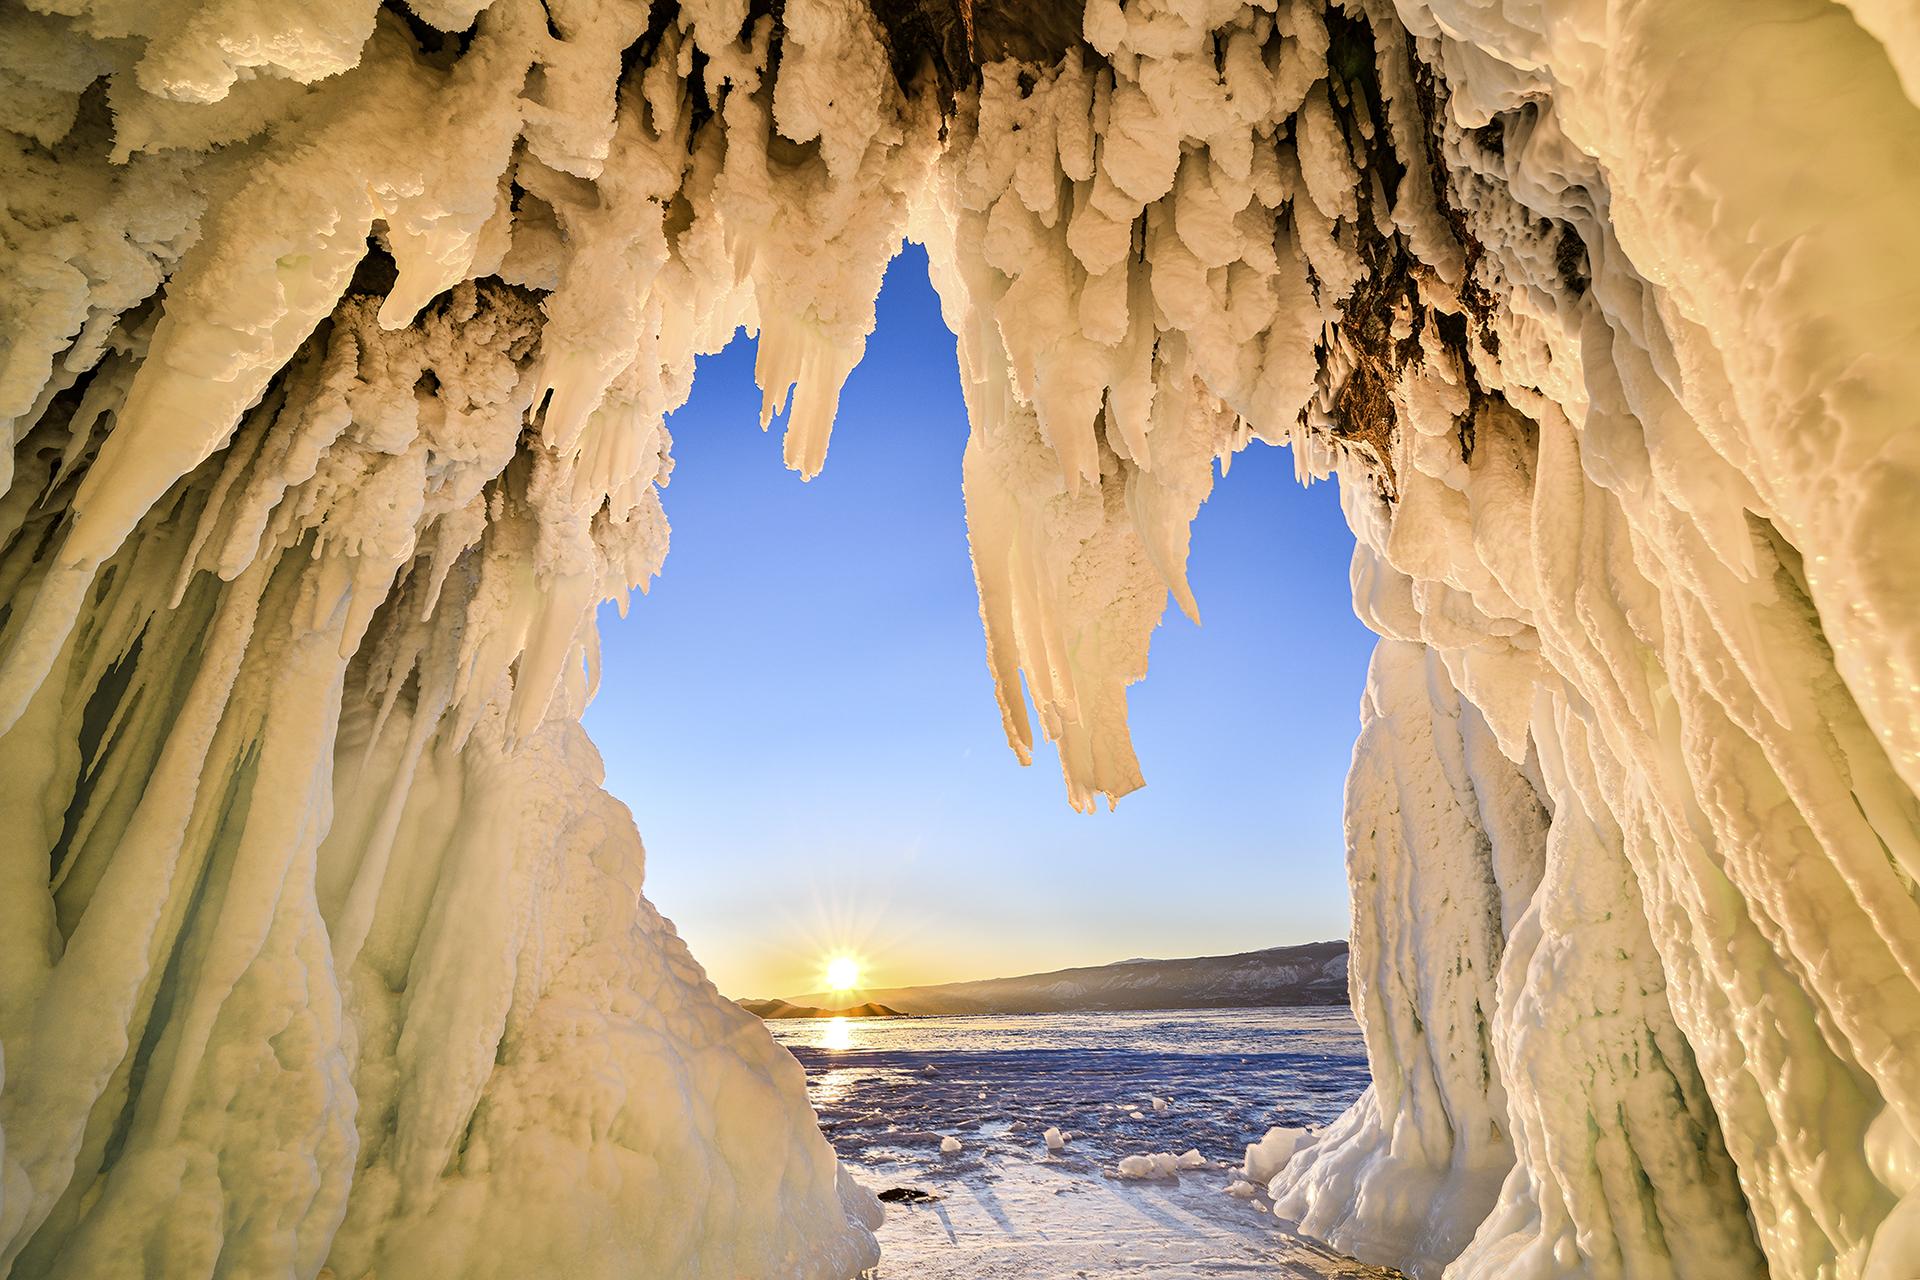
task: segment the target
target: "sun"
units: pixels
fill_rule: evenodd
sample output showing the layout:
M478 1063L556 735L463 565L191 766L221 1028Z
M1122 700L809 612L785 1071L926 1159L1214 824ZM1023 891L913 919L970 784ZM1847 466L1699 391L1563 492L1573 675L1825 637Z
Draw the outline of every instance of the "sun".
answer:
M858 962L852 956L840 955L829 960L826 970L826 976L829 987L835 991L845 991L854 988L858 983L860 971Z

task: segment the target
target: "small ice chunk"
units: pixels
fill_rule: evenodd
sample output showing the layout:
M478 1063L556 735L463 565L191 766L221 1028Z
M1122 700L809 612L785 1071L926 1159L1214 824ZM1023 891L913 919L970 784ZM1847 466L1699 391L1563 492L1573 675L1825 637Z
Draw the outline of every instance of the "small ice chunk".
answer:
M1225 1189L1228 1195L1238 1198L1252 1200L1258 1196L1260 1188L1254 1184L1243 1179L1236 1179Z
M1058 1127L1048 1127L1043 1134L1046 1148L1052 1152L1058 1152L1064 1149L1067 1140Z
M1177 1168L1183 1170L1204 1168L1208 1162L1197 1149L1190 1149L1178 1157L1176 1162Z
M962 1151L962 1142L954 1136L947 1136L942 1141L940 1149L943 1154L953 1154Z
M1177 1176L1178 1159L1170 1153L1153 1153L1144 1155L1135 1155L1122 1158L1118 1168L1118 1177L1125 1179L1145 1179Z
M1277 1126L1269 1129L1259 1143L1248 1145L1241 1173L1249 1181L1263 1185L1284 1168L1308 1133L1306 1129Z
M1151 1105L1154 1112L1159 1113L1165 1113L1169 1108L1168 1102L1163 1098L1155 1096L1151 1100Z

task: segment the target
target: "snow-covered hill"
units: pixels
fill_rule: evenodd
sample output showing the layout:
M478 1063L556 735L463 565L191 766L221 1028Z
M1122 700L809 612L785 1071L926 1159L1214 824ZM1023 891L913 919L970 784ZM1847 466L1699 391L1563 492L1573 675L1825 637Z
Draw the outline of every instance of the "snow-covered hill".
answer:
M1066 1012L1341 1004L1348 1000L1346 942L1329 941L1228 955L1174 959L1137 959L1021 976L860 992L860 998L915 1015ZM847 997L817 993L792 998L791 1003L836 1009L850 1003Z

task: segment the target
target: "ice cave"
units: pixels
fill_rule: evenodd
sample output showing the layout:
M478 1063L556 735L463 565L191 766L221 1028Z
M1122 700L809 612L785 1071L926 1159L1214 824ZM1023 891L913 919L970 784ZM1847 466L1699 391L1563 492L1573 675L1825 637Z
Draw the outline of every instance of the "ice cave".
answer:
M1237 450L1287 445L1303 482L1336 475L1354 533L1353 605L1378 639L1346 796L1355 1003L1374 1086L1273 1177L1273 1196L1315 1238L1417 1277L1913 1280L1920 1270L1920 10L1909 0L244 0L13 0L0 8L0 407L13 447L0 469L0 1275L90 1277L852 1277L874 1263L878 1204L837 1167L791 1059L716 990L642 893L643 845L577 720L599 677L593 614L663 569L670 412L687 397L697 355L753 331L768 418L791 400L784 459L803 478L827 464L837 394L864 350L882 272L906 239L927 246L972 420L962 483L985 640L1011 749L1053 743L1073 806L1108 804L1141 784L1125 711L1168 598L1185 611L1188 525Z

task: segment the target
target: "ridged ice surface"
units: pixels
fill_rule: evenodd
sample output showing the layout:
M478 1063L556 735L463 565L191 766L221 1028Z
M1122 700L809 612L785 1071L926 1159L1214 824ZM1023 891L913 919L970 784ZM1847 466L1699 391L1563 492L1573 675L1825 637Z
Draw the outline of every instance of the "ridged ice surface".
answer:
M1238 448L1289 444L1303 480L1337 474L1355 534L1355 608L1380 635L1347 797L1355 996L1374 1087L1271 1180L1280 1210L1337 1247L1426 1276L1910 1278L1920 1257L1920 262L1920 25L1899 0L1087 0L1082 43L1053 61L928 68L897 5L787 0L778 16L729 0L418 0L417 4L33 0L0 12L0 482L0 1266L22 1276L849 1276L872 1261L876 1205L838 1172L791 1058L718 994L640 894L641 847L576 725L598 677L593 610L646 584L667 553L668 414L685 399L698 354L754 329L767 421L787 407L786 461L814 474L887 262L907 234L928 244L973 423L963 483L988 657L1013 749L1055 742L1071 802L1086 809L1141 785L1124 708L1168 599L1199 616L1184 570L1189 522Z

